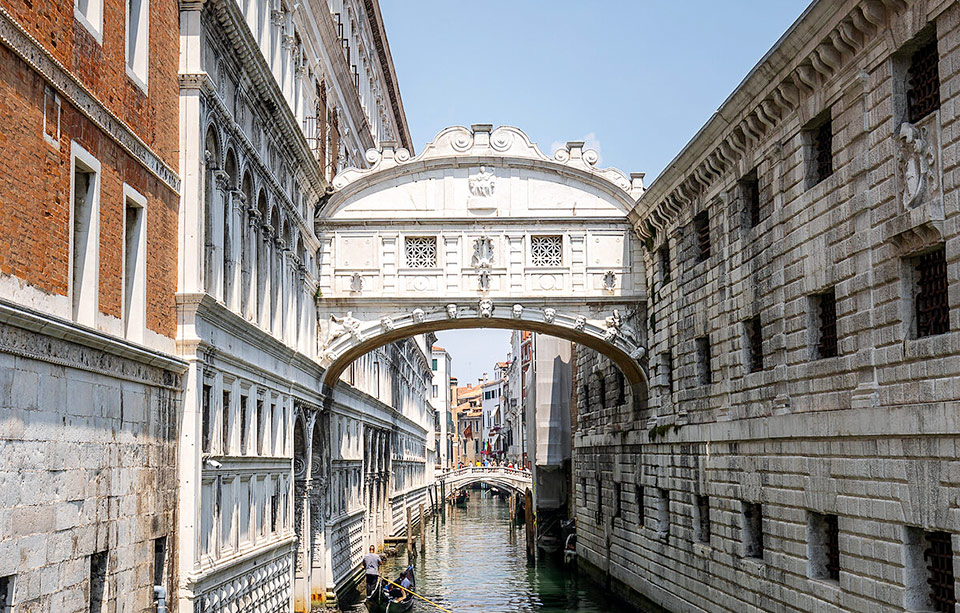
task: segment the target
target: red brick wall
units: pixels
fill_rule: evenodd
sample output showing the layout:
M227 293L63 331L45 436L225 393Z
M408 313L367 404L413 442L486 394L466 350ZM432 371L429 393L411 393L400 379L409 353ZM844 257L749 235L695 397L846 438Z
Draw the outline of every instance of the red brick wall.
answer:
M104 17L102 47L74 16L73 2L69 0L0 0L0 5L68 70L74 74L102 103L122 120L173 169L177 168L178 112L179 8L175 0L150 0L148 75L148 96L125 73L125 0L104 0Z
M5 153L0 158L0 273L15 276L45 292L62 295L68 294L70 218L70 141L76 141L102 164L100 203L100 311L113 317L121 317L123 217L122 183L127 183L147 198L147 326L158 333L173 338L176 326L174 294L177 281L177 245L178 195L153 176L136 160L62 98L61 133L58 150L43 139L44 80L7 47L0 46L0 149ZM82 81L99 97L101 102L126 121L173 168L177 168L176 147L178 136L178 91L176 71L178 31L176 2L151 1L149 98L126 76L123 49L124 1L106 0L103 52L81 24L73 22L73 2L35 2L32 11L19 2L0 1L24 26L29 29L67 66L76 66Z

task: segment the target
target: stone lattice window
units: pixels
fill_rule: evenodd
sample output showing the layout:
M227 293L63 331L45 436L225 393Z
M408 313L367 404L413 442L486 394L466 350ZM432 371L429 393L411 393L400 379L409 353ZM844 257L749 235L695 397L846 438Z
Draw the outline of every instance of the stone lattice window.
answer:
M538 267L557 267L562 266L563 256L562 258L563 249L562 236L556 235L549 235L545 236L531 236L531 257L532 265Z
M941 247L933 251L914 258L915 298L915 309L917 329L917 336L922 337L946 333L949 329L948 284L947 280L945 250Z
M940 108L940 85L938 65L939 58L936 40L932 40L918 49L911 57L908 73L908 89L907 94L908 116L910 122L915 123Z
M412 268L435 268L437 265L437 241L436 237L407 237L405 240L405 259L407 267Z

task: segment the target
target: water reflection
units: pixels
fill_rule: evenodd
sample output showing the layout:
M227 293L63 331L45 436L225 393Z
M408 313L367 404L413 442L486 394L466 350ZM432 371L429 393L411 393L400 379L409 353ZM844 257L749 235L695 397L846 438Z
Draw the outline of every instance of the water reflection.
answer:
M438 518L428 522L426 551L415 563L419 593L455 613L482 611L490 613L537 612L546 613L604 613L631 610L623 601L615 600L588 581L563 568L562 564L542 563L535 567L528 566L525 557L523 527L514 525L509 519L507 504L485 492L473 491L466 509L449 508L445 521ZM394 578L406 564L406 555L386 560L382 571L387 577ZM415 610L423 613L439 610L426 603L418 602Z

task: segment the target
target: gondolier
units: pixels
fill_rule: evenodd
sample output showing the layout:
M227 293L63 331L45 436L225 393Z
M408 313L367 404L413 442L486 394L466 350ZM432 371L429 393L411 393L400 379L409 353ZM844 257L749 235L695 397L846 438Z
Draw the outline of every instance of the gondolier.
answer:
M366 582L366 591L368 596L374 593L377 588L379 577L379 568L382 563L382 559L379 555L375 553L375 547L371 545L368 554L363 557L363 565L365 570Z

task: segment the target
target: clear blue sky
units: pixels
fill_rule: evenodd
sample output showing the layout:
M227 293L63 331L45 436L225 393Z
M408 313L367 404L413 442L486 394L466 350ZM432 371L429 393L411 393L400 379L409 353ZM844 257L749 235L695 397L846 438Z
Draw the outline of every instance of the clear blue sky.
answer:
M416 152L445 126L484 123L519 126L547 153L568 140L584 140L601 154L600 166L614 166L626 172L646 172L648 185L674 157L806 7L808 0L650 0L646 1L498 0L379 0ZM508 331L446 331L439 340L453 355L453 371L462 383L473 380L506 355Z

